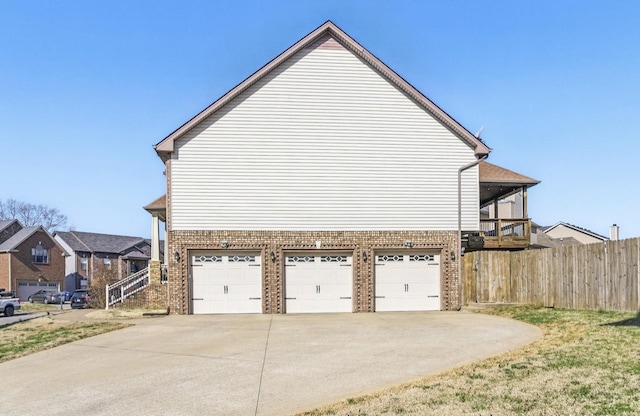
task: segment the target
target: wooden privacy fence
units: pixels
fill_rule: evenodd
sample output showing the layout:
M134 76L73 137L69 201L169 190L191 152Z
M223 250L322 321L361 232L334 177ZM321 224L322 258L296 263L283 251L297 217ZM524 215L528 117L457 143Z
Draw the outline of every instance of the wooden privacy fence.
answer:
M640 311L640 238L601 243L512 252L504 251L483 251L467 253L463 258L463 302L467 304L477 302L529 303L561 308L621 311Z

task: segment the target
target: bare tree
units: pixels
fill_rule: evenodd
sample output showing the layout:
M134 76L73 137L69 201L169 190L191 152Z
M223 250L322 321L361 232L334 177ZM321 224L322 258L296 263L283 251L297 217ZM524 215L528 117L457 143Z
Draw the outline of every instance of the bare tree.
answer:
M6 220L17 219L21 222L23 226L37 226L42 225L47 231L52 232L55 230L62 230L67 228L67 217L60 212L57 208L53 208L40 204L36 205L11 199L4 200L0 200L0 220Z

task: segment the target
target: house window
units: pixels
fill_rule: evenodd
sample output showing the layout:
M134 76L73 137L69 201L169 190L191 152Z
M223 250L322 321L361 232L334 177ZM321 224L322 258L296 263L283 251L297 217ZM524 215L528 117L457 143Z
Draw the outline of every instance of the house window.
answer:
M88 261L89 260L85 257L81 257L83 258L80 258L80 267L81 271L87 271Z
M104 266L107 270L111 270L111 259L109 258L104 258L103 261Z
M49 250L45 249L42 245L40 241L37 246L31 250L32 260L33 263L46 264L48 264L48 258Z

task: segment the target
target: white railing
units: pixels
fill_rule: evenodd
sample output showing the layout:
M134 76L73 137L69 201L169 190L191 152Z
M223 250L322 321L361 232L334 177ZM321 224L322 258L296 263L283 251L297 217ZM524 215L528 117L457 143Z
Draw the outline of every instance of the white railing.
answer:
M135 273L111 285L106 285L106 305L105 309L109 309L109 307L121 302L148 286L150 281L149 269L148 267Z

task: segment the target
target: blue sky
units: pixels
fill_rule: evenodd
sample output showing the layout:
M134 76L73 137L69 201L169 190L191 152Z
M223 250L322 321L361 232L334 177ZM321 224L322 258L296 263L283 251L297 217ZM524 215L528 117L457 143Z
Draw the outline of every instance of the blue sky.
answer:
M143 236L150 236L150 217L141 207L164 193L163 165L151 147L231 88L326 20L333 21L472 132L484 127L482 137L493 150L488 161L543 181L529 192L529 215L542 226L564 220L605 235L613 222L621 226L621 238L640 236L638 171L640 151L637 129L640 109L640 2L628 1L255 1L41 1L4 0L0 5L0 183L0 196L59 208L77 230Z

